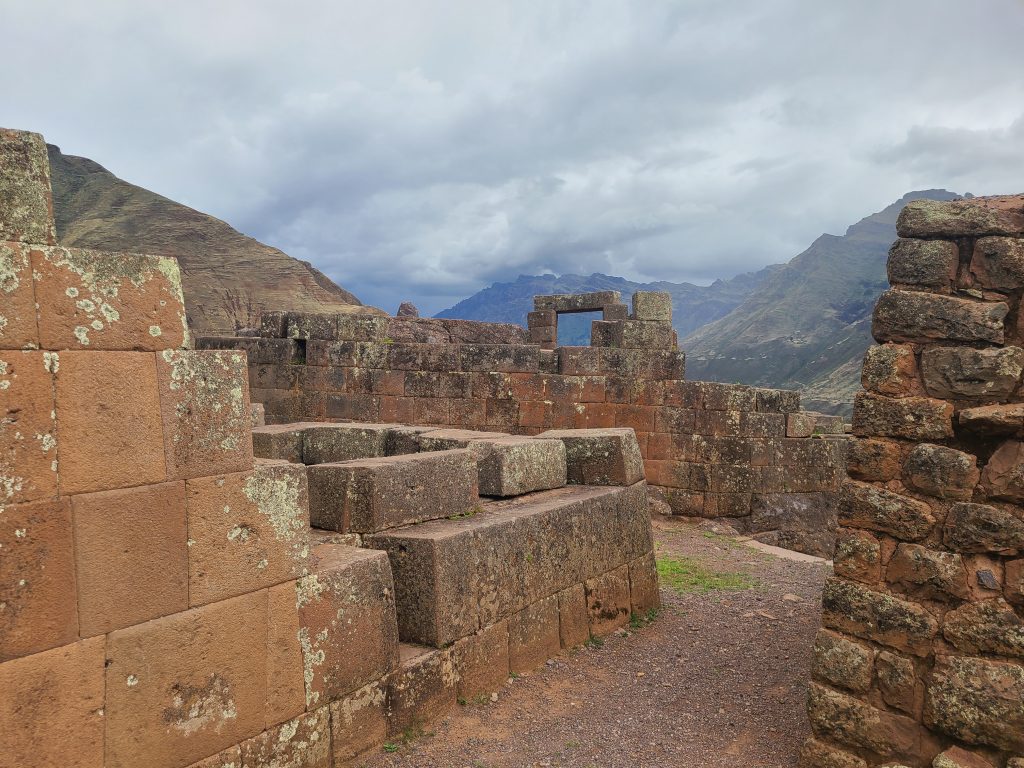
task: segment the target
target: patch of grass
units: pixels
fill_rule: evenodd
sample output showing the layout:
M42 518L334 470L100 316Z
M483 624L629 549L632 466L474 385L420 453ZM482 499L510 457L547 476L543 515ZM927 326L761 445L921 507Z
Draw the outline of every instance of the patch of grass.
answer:
M589 648L595 648L599 649L603 647L605 642L603 638L596 636L592 635L585 641L584 645Z
M650 624L654 621L658 614L658 609L651 609L643 613L631 613L629 624L632 630L637 630Z
M754 588L758 584L757 580L745 573L721 572L711 570L695 559L679 556L657 558L657 570L661 582L681 594L696 592L703 593L715 590L740 591Z
M390 742L383 743L383 751L387 753L393 753L397 752L400 748L398 744Z

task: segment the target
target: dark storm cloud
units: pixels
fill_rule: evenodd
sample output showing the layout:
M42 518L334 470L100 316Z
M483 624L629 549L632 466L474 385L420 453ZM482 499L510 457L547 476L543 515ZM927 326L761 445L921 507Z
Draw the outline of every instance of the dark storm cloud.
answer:
M1024 29L1024 5L1009 0L822 3L808 0L651 2L337 2L306 0L290 3L25 3L3 2L9 60L26 62L23 76L4 83L5 125L40 130L67 152L89 156L123 177L225 219L240 229L315 264L369 302L392 309L405 297L434 312L493 280L540 272L606 272L641 279L708 281L790 258L824 230L835 232L915 188L943 187L980 194L1019 191L1024 177L1020 37Z

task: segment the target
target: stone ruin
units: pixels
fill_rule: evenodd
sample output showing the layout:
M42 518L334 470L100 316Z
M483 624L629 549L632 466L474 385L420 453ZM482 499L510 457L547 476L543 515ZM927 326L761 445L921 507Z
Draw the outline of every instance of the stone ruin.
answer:
M880 345L870 348L863 363L863 388L855 403L848 478L841 487L834 574L824 586L822 628L815 642L809 713L815 736L804 748L804 767L855 768L900 764L941 768L1024 767L1024 524L1024 400L1020 386L1024 363L1024 196L942 201L913 201L902 211L887 268L891 286L874 309L873 334Z

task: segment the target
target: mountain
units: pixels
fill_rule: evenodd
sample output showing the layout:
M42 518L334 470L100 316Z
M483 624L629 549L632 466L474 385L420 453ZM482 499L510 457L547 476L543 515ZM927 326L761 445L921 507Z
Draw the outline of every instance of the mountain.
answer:
M899 201L849 227L843 237L823 233L809 248L775 271L726 315L697 329L679 343L687 353L687 378L802 389L805 408L848 415L853 396L859 385L861 358L872 341L870 333L871 316L876 299L887 287L886 264L888 249L896 237L895 222L901 209L913 199L951 200L960 196L942 189L910 192Z
M728 280L718 280L708 286L669 282L637 283L623 278L596 273L589 276L548 274L536 276L521 275L514 282L495 283L436 315L437 317L514 323L525 325L527 313L533 310L533 295L590 292L608 290L619 290L627 304L635 290L669 291L673 300L673 324L680 338L709 322L724 316L781 267L775 264L756 272L742 274ZM591 315L568 315L559 319L559 339L562 344L589 345Z
M253 324L261 309L290 309L308 311L380 311L362 306L358 299L306 262L300 261L242 234L224 222L142 188L123 181L92 160L63 154L57 146L48 145L58 241L61 245L140 252L177 257L180 264L189 325L196 334L228 333Z

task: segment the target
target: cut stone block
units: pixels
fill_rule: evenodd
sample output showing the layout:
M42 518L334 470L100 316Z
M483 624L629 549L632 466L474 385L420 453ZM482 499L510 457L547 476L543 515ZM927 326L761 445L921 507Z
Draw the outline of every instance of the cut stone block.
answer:
M258 734L264 729L266 697L267 592L261 591L194 609L110 633L107 638L106 695L106 766L113 768L137 768L140 755L145 755L147 768L172 768L191 763Z
M455 428L449 429L432 429L422 433L417 437L421 451L431 451L448 450L458 448L467 448L473 442L479 440L491 440L510 437L507 433L492 431L481 431Z
M642 483L626 488L610 488L573 486L483 505L480 512L462 519L432 521L367 537L367 545L387 550L395 573L399 628L403 640L440 647L520 611L536 601L635 560L652 550L646 488Z
M928 343L943 340L966 342L986 341L1002 344L1004 335L1004 320L1010 308L1003 302L983 302L936 294L891 289L882 294L875 308L872 321L872 334L878 342L897 341Z
M369 533L421 521L466 514L477 504L477 467L472 453L467 450L451 450L402 455L337 463L312 465L307 468L310 493L310 519L313 526L341 532Z
M530 672L544 665L546 661L559 653L561 647L558 608L559 601L557 595L551 595L524 608L509 618L509 658L511 671L515 673Z
M266 768L270 767L293 768L331 768L332 763L329 707L323 706L275 728L270 729L240 744L241 768Z
M652 321L670 323L672 319L672 301L670 293L659 291L635 291L632 297L632 315L635 320Z
M51 244L55 242L55 227L50 185L50 174L47 147L41 134L10 129L0 129L0 240L21 241L38 244Z
M509 634L507 621L502 621L485 628L456 642L452 647L453 657L458 674L457 693L459 697L467 700L482 695L486 695L500 690L509 677Z
M0 355L0 506L53 497L57 495L58 482L57 445L58 434L54 408L54 373L58 365L57 353L33 351L2 351Z
M826 581L823 593L823 624L830 628L876 642L919 656L925 656L932 652L932 641L938 633L938 621L921 605L869 589L862 585L830 576Z
M924 714L926 724L969 744L992 746L1020 754L1024 749L1024 707L1020 706L1024 698L1024 668L1017 664L954 656L938 656L931 678L927 684Z
M32 256L41 345L47 349L68 349L153 351L184 348L189 340L178 262L174 258L127 253L112 253L80 248L49 247L33 250Z
M874 650L849 640L841 635L821 628L814 641L812 674L817 679L839 687L858 692L863 692L869 689L873 680Z
M569 483L589 485L630 485L644 479L643 462L635 432L628 428L609 428L611 429L552 430L542 433L537 437L561 439L565 444Z
M967 236L1000 235L1016 235L1024 233L1024 199L1016 195L973 198L949 201L917 200L909 202L901 211L897 223L897 230L900 237L938 237L959 238Z
M658 575L654 553L650 553L629 563L630 599L632 613L642 616L653 610L659 609L661 605Z
M844 746L869 751L876 754L891 757L908 757L916 753L923 728L913 719L874 707L856 698L812 682L808 698L808 713L812 729L817 736L837 738Z
M600 311L607 305L620 304L622 295L617 291L601 291L592 293L541 295L534 296L534 311L553 310L558 313L565 312L581 312Z
M375 681L352 693L331 703L332 746L335 765L340 766L383 743L387 737L388 722L386 710L386 687L381 681Z
M104 678L105 641L103 637L96 637L0 664L0 721L2 725L0 764L8 768L35 766L60 766L64 768L104 768L104 729L105 725Z
M398 734L409 728L419 726L437 719L455 706L457 676L450 649L440 650L411 645L403 643L400 647L400 664L398 670L388 678L387 688L388 734Z
M260 462L249 472L193 479L186 482L189 544L189 601L194 606L249 592L303 576L308 572L309 540L308 494L304 467L281 462Z
M628 564L614 570L589 579L585 582L591 635L602 636L628 624L631 611L631 602Z
M485 438L469 442L468 448L476 458L478 466L479 494L487 496L507 497L521 495L534 491L563 487L567 481L566 452L563 441L510 436L498 438Z
M269 425L253 428L252 433L252 439L254 456L258 459L282 460L294 463L303 463L303 435L305 428L313 426L323 426L315 422L294 422L283 424Z
M0 242L0 304L3 308L0 317L0 349L31 349L39 347L39 339L29 247L20 243L12 242Z
M395 589L387 557L383 552L336 545L319 545L313 552L318 561L315 571L297 583L300 645L302 649L306 686L306 708L319 706L344 696L390 673L398 664L398 632L395 620Z
M959 262L959 255L956 243L950 241L901 238L894 243L888 252L887 270L890 283L894 284L922 286L927 288L948 290L955 279Z
M77 495L72 498L81 636L92 636L185 610L188 606L188 532L186 518L184 482L173 482L128 489Z
M563 648L572 648L580 646L587 642L590 636L589 615L586 590L584 584L576 584L558 593L559 607L559 627L560 641Z
M79 637L70 507L67 498L0 507L0 606L0 662L74 642Z
M994 402L1005 400L1016 390L1024 370L1024 349L1014 346L1000 348L976 349L965 347L934 347L923 351L921 357L921 368L925 388L930 396L942 399Z
M56 390L56 407L60 444L60 487L62 493L69 494L162 482L167 477L155 362L153 353L116 352L100 354L72 351L60 353Z
M298 716L305 710L304 669L302 652L299 642L299 627L296 596L296 582L290 581L272 587L268 590L267 661L266 667L267 689L266 727L270 727Z
M385 456L390 425L350 423L343 424L307 426L303 431L303 462L309 465L340 462Z
M243 471L252 467L252 448L246 358L239 352L181 350L167 350L157 355L157 363L168 474L170 478L181 479Z

